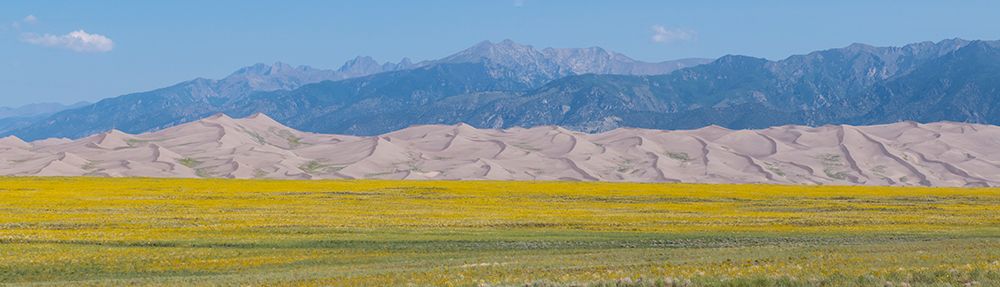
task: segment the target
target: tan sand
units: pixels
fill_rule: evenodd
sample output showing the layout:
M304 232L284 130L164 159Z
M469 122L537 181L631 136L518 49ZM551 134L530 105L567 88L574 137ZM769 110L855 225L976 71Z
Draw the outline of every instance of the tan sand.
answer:
M372 178L430 180L560 180L661 182L940 186L1000 186L1000 126L945 122L925 124L910 122L871 126L782 126L759 130L731 130L715 126L685 131L668 131L624 128L593 135L550 126L501 130L475 128L465 124L416 126L378 136L364 137L307 133L289 128L260 113L240 120L220 115L150 133L131 135L115 130L76 140L52 139L27 143L15 137L0 138L0 175L26 176L199 177L302 179Z

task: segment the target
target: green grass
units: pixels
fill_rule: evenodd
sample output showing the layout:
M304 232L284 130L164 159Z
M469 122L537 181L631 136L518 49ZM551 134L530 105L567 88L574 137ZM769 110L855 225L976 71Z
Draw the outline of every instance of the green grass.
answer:
M344 167L342 167L324 164L318 161L311 161L307 163L299 166L300 170L309 174L315 174L327 172L332 171L338 171Z
M666 152L665 154L670 158L687 163L685 162L692 161L690 157L687 153L683 152Z
M39 178L0 178L0 285L88 286L192 286L739 286L1000 286L1000 192L996 189L944 189L856 187L798 187L755 185L627 184L548 182L298 181L282 180Z
M290 135L286 137L286 139L290 148L296 148L302 146L304 143L301 141L302 139L298 137L293 135Z
M201 164L201 162L195 159L191 158L181 158L183 159L178 159L177 162L185 167L194 168L200 164Z
M29 242L4 244L5 249L24 254L61 256L68 253L86 261L67 261L20 265L1 264L0 277L15 282L46 282L73 285L85 283L124 285L270 285L274 284L345 285L397 286L415 282L420 286L433 286L437 282L453 282L458 286L476 286L476 278L487 278L497 286L669 286L655 283L678 283L691 282L688 286L881 286L886 282L916 286L959 286L976 283L987 287L1000 281L1000 273L995 268L971 269L961 267L971 261L987 262L998 255L999 241L994 238L882 237L860 238L808 238L718 234L716 238L687 238L661 234L650 234L626 236L580 232L541 234L531 232L453 233L443 232L439 234L367 233L371 239L271 242L256 244L222 244L215 242L156 242L144 244L106 244L88 241L52 243ZM220 261L242 258L280 258L287 255L307 259L278 264L266 264L246 269L216 268L137 269L130 267L133 262L140 266L171 257L208 258ZM855 264L879 271L860 275L836 272L845 264ZM108 263L102 256L131 256L135 258ZM568 280L560 278L567 274L583 273ZM799 266L816 273L802 275ZM718 275L721 270L735 275ZM586 274L597 274L588 281ZM337 234L321 232L329 237Z
M158 140L150 140L130 139L126 139L126 144L130 147L136 147L144 143L155 142L160 141Z

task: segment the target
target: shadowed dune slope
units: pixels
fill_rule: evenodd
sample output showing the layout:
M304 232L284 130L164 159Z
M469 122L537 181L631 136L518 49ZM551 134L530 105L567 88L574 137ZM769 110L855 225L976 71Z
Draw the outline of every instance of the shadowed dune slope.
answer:
M205 177L299 179L346 179L355 178L465 180L554 180L668 182L936 186L1000 186L1000 126L946 122L923 124L909 122L872 126L784 126L758 130L730 130L713 126L695 130L669 131L624 128L598 134L588 134L550 126L501 130L479 129L463 124L417 126L378 136L364 137L308 133L291 129L262 114L236 120L222 114L151 133L132 135L113 130L77 140L53 139L27 143L11 136L0 140L0 175L16 176Z

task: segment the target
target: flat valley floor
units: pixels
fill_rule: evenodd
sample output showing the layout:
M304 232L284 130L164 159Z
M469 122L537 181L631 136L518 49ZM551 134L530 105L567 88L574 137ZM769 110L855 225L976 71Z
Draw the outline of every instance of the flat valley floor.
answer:
M176 285L237 286L258 285L397 286L1000 286L1000 189L595 183L472 181L329 181L103 178L14 178L0 178L0 285Z

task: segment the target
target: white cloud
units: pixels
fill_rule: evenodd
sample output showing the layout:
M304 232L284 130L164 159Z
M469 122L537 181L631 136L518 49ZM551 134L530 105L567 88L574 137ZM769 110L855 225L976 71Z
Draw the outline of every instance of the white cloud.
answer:
M671 43L675 42L691 40L695 37L696 33L692 30L676 28L671 28L660 25L653 25L652 28L653 34L651 37L651 41L658 43Z
M23 34L22 41L31 44L49 47L56 47L69 49L78 52L107 52L112 50L114 45L113 41L108 37L98 34L92 34L88 33L83 30L77 30L64 35L56 35L46 34L42 35L32 34Z
M26 24L31 25L38 23L38 19L36 16L32 15L28 15L21 19L22 20L12 22L10 25L13 29L20 29L22 25L22 24Z

